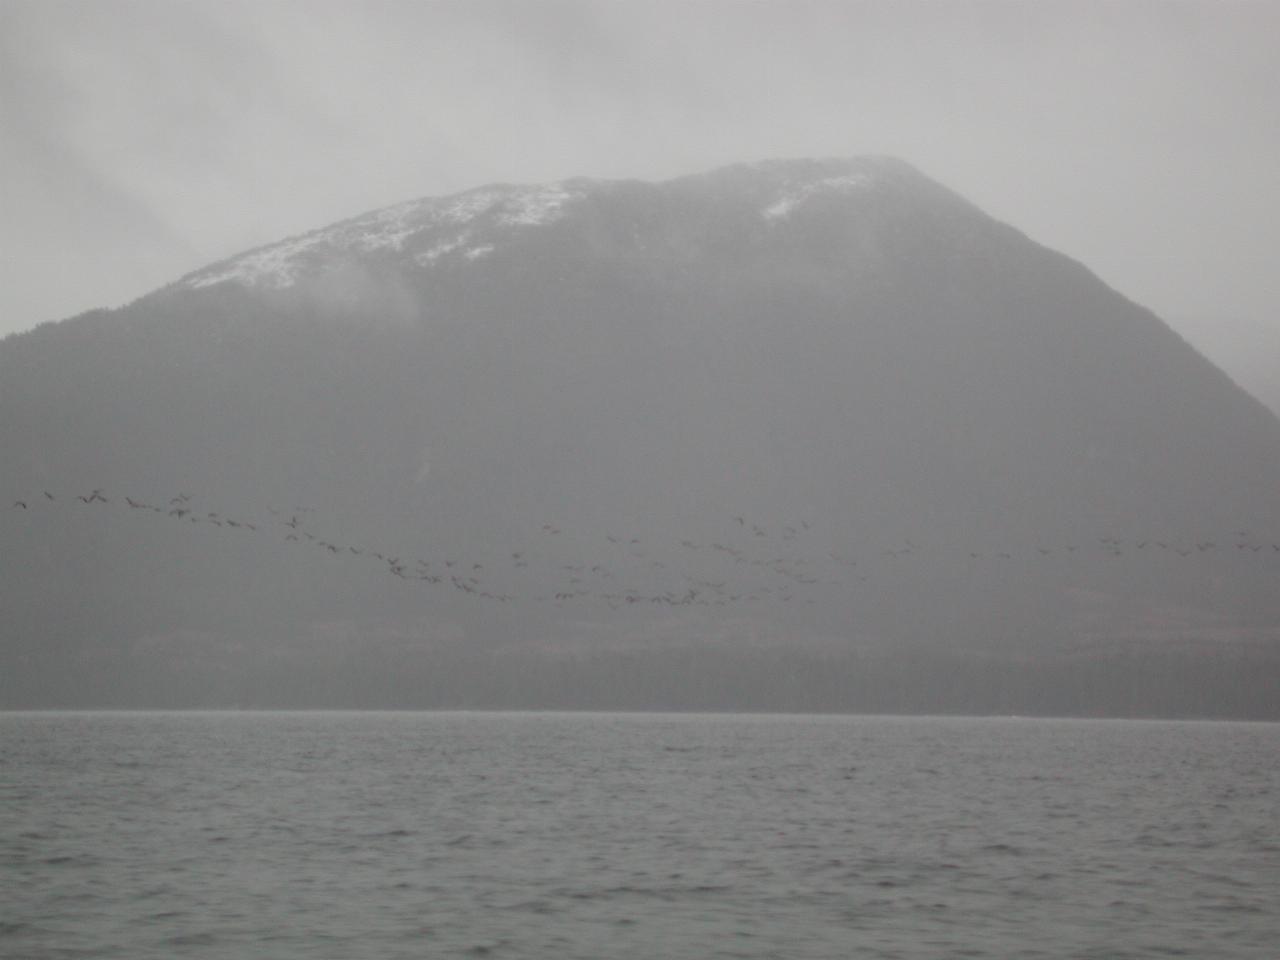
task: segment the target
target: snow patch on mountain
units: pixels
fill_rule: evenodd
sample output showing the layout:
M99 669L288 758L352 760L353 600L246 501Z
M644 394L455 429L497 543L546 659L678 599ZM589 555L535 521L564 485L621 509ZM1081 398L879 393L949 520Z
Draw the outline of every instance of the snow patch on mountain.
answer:
M441 257L461 247L465 241L465 237L455 237L440 242L414 256L415 262L422 266L429 266Z
M821 193L847 193L867 187L872 183L872 176L859 171L838 176L826 177L801 183L788 184L782 193L761 211L766 220L777 220L785 218L811 197Z
M437 200L419 201L426 204L427 208L424 212L427 220L433 224L461 225L469 223L490 210L503 199L497 190L481 188L466 193Z
M499 218L499 222L509 226L521 225L526 226L544 225L564 217L564 206L581 195L581 192L573 192L565 188L563 184L550 184L545 186L531 189L508 199Z
M253 251L188 275L181 282L193 289L229 282L255 287L284 288L294 285L306 273L322 270L325 265L355 255L410 253L409 260L426 269L455 254L472 261L493 252L516 231L552 224L566 215L568 207L586 194L584 187L553 183L544 185L484 187L447 197L419 199L391 206Z
M313 234L284 241L278 244L251 252L229 262L206 269L188 277L185 282L190 288L202 288L229 281L234 281L251 286L286 287L294 282L302 257L322 242L323 238Z

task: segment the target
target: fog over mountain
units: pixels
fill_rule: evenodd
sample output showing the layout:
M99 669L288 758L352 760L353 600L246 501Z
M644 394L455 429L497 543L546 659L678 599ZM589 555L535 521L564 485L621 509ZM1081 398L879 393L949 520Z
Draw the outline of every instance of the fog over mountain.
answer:
M203 268L117 311L97 311L0 341L0 706L552 707L923 711L1242 716L1280 716L1280 420L1146 310L1110 290L1083 266L1037 244L899 160L878 158L753 162L659 183L578 179L543 185L493 185L376 211Z

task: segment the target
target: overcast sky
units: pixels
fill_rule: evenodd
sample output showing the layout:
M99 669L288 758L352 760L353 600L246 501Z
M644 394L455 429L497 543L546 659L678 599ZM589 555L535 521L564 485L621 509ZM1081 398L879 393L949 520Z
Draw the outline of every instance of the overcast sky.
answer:
M497 181L539 181L579 175L660 179L745 159L883 153L898 155L1036 239L1081 260L1123 293L1150 307L1209 352L1280 368L1280 3L1048 2L991 3L729 2L400 2L101 0L0 0L0 335L94 307L120 305L213 260L383 205Z

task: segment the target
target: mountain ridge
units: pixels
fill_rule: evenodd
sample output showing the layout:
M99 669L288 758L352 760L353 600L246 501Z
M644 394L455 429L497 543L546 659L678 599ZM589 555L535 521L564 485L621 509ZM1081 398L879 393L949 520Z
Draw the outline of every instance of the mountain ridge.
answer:
M732 203L750 196L764 222L784 220L813 197L861 190L924 189L967 204L961 197L936 184L905 162L891 157L875 157L769 160L729 165L712 171L655 182L577 177L542 183L490 183L447 195L422 197L376 209L245 251L189 272L164 289L175 286L200 288L234 280L248 286L287 287L297 281L297 271L308 264L323 266L325 257L343 253L370 254L416 250L410 258L421 268L461 258L473 260L491 253L495 242L525 227L548 226L566 217L583 201L639 189L651 192L654 198L683 194L718 180ZM479 228L482 242L468 247L465 241ZM709 202L720 200L713 191Z

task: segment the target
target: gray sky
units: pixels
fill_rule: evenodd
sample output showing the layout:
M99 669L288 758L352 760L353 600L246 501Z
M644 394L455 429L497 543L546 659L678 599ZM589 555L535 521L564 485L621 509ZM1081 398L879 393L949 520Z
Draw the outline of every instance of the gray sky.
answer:
M738 160L885 153L900 156L1029 235L1086 263L1118 290L1155 310L1221 361L1280 365L1280 3L1032 2L1011 3L707 2L534 3L118 0L0 0L0 335L97 306L117 306L213 260L385 204L496 181L535 181L574 176L665 178Z

